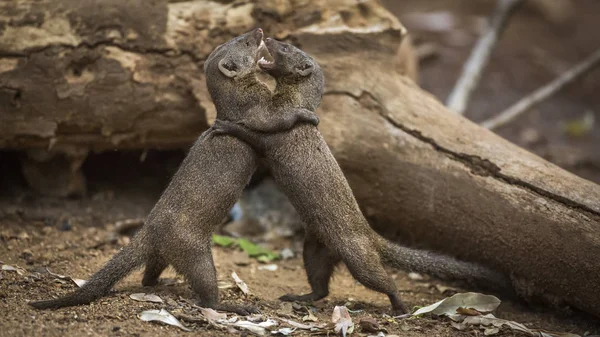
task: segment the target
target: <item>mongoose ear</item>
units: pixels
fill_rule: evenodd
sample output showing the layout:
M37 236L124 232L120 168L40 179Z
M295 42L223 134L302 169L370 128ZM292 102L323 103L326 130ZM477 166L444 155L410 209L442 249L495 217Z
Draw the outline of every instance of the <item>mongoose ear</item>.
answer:
M313 64L311 63L304 63L297 67L296 68L296 73L300 75L301 76L307 76L311 74L313 72L314 68Z
M224 59L226 58L219 60L218 66L219 70L226 76L232 78L236 76L238 68L236 64L230 59Z

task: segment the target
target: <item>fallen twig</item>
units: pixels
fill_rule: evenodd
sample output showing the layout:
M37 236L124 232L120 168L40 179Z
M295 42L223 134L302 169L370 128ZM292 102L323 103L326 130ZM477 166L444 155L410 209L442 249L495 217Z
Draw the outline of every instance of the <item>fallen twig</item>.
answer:
M563 73L551 82L535 91L523 98L513 105L496 116L485 121L480 125L489 129L494 129L507 123L513 120L518 116L527 111L531 108L554 94L583 75L584 75L600 64L600 48L590 56L580 63Z
M460 114L464 114L471 94L477 86L483 70L487 64L492 50L496 44L510 15L517 6L523 2L523 0L498 0L497 5L489 21L489 25L487 31L480 37L472 51L469 58L463 67L462 73L455 86L447 99L446 106L451 110Z

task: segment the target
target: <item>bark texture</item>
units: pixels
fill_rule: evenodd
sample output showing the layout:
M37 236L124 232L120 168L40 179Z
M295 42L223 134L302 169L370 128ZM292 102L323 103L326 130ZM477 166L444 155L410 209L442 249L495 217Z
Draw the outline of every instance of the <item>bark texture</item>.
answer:
M288 39L316 57L327 75L326 93L319 111L322 121L319 127L350 182L365 215L376 229L390 237L486 264L511 273L520 292L530 298L539 296L557 303L562 301L600 317L600 274L597 259L600 254L600 187L565 171L449 111L432 96L422 91L410 78L416 78L416 64L407 45L401 47L405 32L397 20L374 1L277 0L251 1L183 1L50 0L37 2L19 1L0 3L0 147L28 150L29 158L40 158L39 150L71 154L79 163L86 152L133 148L163 148L187 146L209 125L215 113L205 87L201 63L215 46L258 25L273 37Z

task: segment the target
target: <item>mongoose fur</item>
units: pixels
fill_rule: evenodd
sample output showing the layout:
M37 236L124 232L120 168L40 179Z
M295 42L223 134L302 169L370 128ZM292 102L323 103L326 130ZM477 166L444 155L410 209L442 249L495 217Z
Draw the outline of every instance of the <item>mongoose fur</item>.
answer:
M394 313L406 313L407 309L401 299L394 283L388 276L383 266L388 265L406 270L427 273L443 279L462 280L479 287L507 291L510 286L508 278L504 275L481 266L431 252L399 246L381 237L373 231L362 214L349 186L340 168L315 125L299 125L288 131L266 134L247 128L253 115L247 114L243 125L217 120L213 126L215 132L231 134L250 144L264 159L278 185L288 197L303 219L306 227L303 256L306 271L312 292L305 295L285 295L280 299L290 301L313 301L327 296L329 292L329 281L337 263L343 261L355 279L367 287L388 295ZM309 56L296 47L267 38L265 42L274 59L273 63L259 63L263 69L276 78L277 86L271 105L280 108L279 110L305 108L314 112L319 105L323 93L324 77L319 65Z
M256 156L249 146L236 138L227 135L212 137L210 128L201 135L194 145L149 215L145 224L128 245L124 247L80 288L67 296L58 299L30 302L31 306L41 309L87 304L107 294L116 283L134 270L145 264L146 268L142 282L144 286L156 285L161 272L169 265L185 277L198 297L200 306L239 313L243 315L257 311L254 307L219 303L217 277L211 253L211 235L237 200L257 166ZM256 78L257 63L263 35L260 28L238 37L216 48L206 61L205 68L209 89L221 119L235 121L243 116L246 111L253 111L254 107L270 101L272 92ZM264 131L278 131L291 127L297 122L306 121L317 125L318 120L312 111L301 111L296 115L291 111L271 119L268 124L254 123L246 124Z

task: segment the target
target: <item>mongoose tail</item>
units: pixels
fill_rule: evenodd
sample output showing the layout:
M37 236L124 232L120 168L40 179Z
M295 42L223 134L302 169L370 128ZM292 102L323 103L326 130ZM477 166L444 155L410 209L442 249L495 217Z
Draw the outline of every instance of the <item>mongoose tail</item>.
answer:
M464 282L469 286L485 290L491 290L500 292L504 294L511 294L514 292L511 281L507 275L478 264L459 260L450 256L438 254L430 251L410 248L393 243L381 237L378 237L379 252L384 264L389 266L407 271L417 272L427 274L443 280Z
M142 266L144 260L142 255L143 251L135 241L123 248L97 272L80 288L67 296L56 299L30 302L28 304L37 309L43 309L58 308L78 305L87 304L106 295L118 281L125 277L134 270Z

